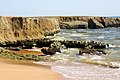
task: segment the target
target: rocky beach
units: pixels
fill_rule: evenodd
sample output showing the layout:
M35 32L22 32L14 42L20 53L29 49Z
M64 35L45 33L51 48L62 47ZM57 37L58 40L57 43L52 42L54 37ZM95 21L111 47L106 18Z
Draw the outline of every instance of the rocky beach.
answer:
M9 60L7 59L14 60L12 61L17 60L21 63L20 61L26 62L34 62L31 64L48 65L51 67L51 71L50 69L39 66L35 67L35 66L16 65L0 63L1 67L1 74L3 74L3 76L1 79L8 80L8 79L4 77L5 74L10 74L11 71L14 71L8 76L13 80L14 80L21 76L23 78L19 78L20 80L24 78L25 79L38 80L38 79L47 80L71 80L69 79L78 80L119 80L120 76L119 77L120 58L119 60L120 54L119 55L120 49L120 42L119 44L120 38L120 18L104 17L82 16L53 16L31 17L18 17L4 16L0 16L0 54L1 62ZM13 76L17 73L17 72L19 73L15 78L9 76ZM64 75L64 78L60 77L57 73ZM30 76L35 76L31 78L27 77ZM34 73L33 67L34 68L36 73ZM23 76L22 72L23 73L26 72ZM39 74L41 73L41 70L43 74ZM57 72L56 74L53 72ZM2 68L3 65L4 68ZM31 73L33 74L28 74ZM48 78L45 77L47 76Z

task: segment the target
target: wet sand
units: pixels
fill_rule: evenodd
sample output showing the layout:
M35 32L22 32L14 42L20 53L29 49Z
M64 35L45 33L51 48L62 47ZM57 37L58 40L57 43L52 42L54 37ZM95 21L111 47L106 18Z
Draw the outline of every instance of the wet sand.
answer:
M30 62L26 62L16 61L8 60L0 59L0 80L60 80L60 75L54 72L52 72L50 67L48 66L41 65L40 67L40 65L36 65Z
M9 51L14 52L20 54L36 54L43 55L42 51L41 53L41 48L37 48L33 49L24 49L19 51L11 50Z

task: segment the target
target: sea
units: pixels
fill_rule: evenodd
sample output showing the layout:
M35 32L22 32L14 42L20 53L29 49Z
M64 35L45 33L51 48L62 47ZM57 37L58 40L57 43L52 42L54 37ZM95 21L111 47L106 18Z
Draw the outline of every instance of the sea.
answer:
M108 54L106 55L81 55L83 56L78 55L79 51L79 48L75 48L61 49L61 53L57 53L51 57L57 61L49 64L52 66L52 70L59 73L64 75L64 76L69 78L72 80L120 80L120 44L120 28L113 28L109 27L111 28L93 29L61 29L61 31L53 36L49 36L47 37L53 40L70 40L87 41L94 41L103 43L108 44L110 46L103 50ZM50 63L43 62L40 63L44 64L48 64ZM65 80L64 78L63 80Z

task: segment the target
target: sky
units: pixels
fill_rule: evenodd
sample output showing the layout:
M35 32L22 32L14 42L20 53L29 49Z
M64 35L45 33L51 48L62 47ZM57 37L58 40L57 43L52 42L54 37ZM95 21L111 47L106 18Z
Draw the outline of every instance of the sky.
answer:
M0 16L120 16L120 0L0 0Z

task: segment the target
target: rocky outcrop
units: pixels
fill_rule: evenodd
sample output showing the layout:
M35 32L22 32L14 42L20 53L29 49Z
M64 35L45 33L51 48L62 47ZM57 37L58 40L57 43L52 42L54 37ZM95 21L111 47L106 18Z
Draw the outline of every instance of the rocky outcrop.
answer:
M88 41L69 41L63 40L65 41L58 41L61 42L63 44L68 48L76 48L89 49L103 49L107 48L107 45L109 48L108 44L105 44L100 42Z
M72 21L70 22L62 22L60 25L62 29L87 29L88 27L88 23L87 22L79 21Z
M39 39L33 39L31 40L25 40L11 41L6 41L3 43L1 44L0 42L0 47L9 47L7 48L12 47L20 47L21 49L25 48L23 49L30 49L34 46L34 47L48 47L54 42L60 42L61 44L66 46L66 48L79 48L86 49L84 48L93 49L104 49L110 46L107 44L105 44L100 42L88 41L77 41L63 40L64 41L58 40L53 40ZM35 46L33 45L35 44Z
M105 27L120 27L120 18L104 18L103 21Z
M107 54L104 50L94 49L80 49L79 51L79 55L87 55L85 54L90 55L106 55Z
M94 29L98 28L115 27L120 27L120 18L115 18L101 17L97 17L81 16L64 16L48 17L10 17L0 16L0 43L5 42L5 43L10 41L14 41L27 40L41 39L48 35L53 35L55 33L60 31L60 28L71 29L77 29L75 28L84 29L90 28Z
M23 40L28 39L26 40L35 39L40 39L45 37L43 36L54 34L54 33L59 31L60 30L59 26L59 22L57 18L49 17L5 17L1 16L0 19L0 40L1 42L8 41L12 41Z
M89 26L88 24L88 28L93 29L100 28L104 28L103 24L102 24L96 20L94 19L90 19L88 22Z
M80 48L79 53L79 55L87 54L91 54L94 55L92 54L99 55L106 54L102 49L108 48L106 47L109 45L102 43L100 43L92 41L53 41L49 40L48 42L47 40L48 46L49 44L48 48L42 48L41 50L44 54L49 55L53 55L57 53L55 52L60 52L61 54L61 50L67 48Z
M83 27L86 28L86 27L92 29L100 28L113 27L120 27L120 18L116 18L104 17L99 17L85 16L61 16L60 18L59 16L60 26L62 28L69 28L74 29L72 28L76 29L74 28L79 28L83 29ZM76 25L76 21L86 22L88 25L89 26L85 26L79 27L81 26L77 27L74 26L79 26L77 25ZM66 23L65 27L64 24L64 23ZM72 24L70 27L69 24ZM84 25L82 24L78 24L80 25Z
M102 42L88 41L79 41L75 40L77 41L65 40L46 40L42 41L39 41L39 44L38 41L36 46L40 44L42 44L41 48L42 47L49 47L51 45L55 45L53 46L61 45L58 43L60 43L65 46L67 47L65 48L76 48L89 49L104 49L110 46L107 44L102 43ZM55 42L55 44L51 44L54 43ZM45 45L45 43L46 43L46 44Z
M53 55L57 53L55 52L61 52L61 47L62 49L64 45L61 44L61 42L54 42L47 48L42 48L41 50L44 54L49 55Z

